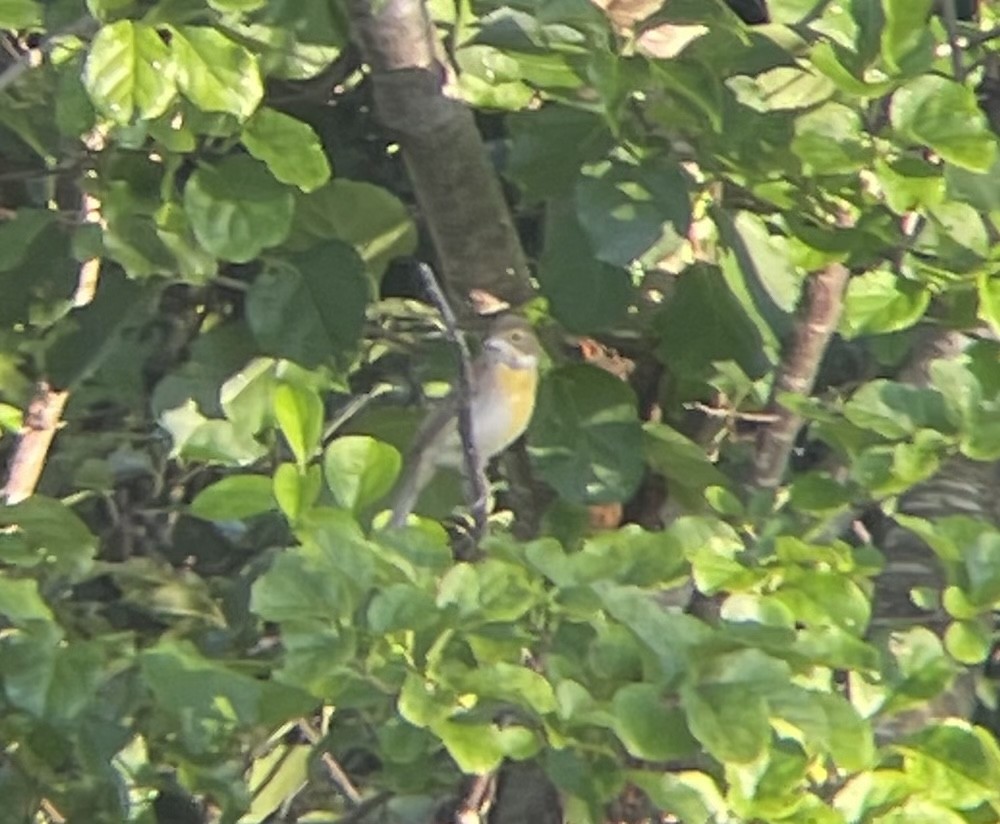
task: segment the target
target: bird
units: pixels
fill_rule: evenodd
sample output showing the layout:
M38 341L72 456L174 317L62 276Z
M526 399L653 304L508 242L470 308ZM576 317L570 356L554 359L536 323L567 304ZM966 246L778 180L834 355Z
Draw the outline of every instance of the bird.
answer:
M483 342L481 351L471 365L471 395L469 404L473 439L482 468L492 458L504 451L525 432L533 415L537 391L542 348L530 324L523 318L513 314L502 316L494 322ZM453 390L422 422L404 459L403 470L392 494L389 527L402 527L421 493L440 467L463 467L463 451L458 425L459 394Z

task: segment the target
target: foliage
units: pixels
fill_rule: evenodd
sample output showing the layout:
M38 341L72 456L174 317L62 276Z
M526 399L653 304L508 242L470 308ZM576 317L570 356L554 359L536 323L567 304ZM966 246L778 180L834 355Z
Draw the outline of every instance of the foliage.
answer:
M395 261L418 250L413 198L395 148L371 117L372 97L338 1L220 0L0 0L7 51L38 46L48 59L0 82L0 447L8 456L37 378L72 393L38 496L0 509L0 737L0 792L11 820L133 822L330 820L355 806L331 791L320 752L331 754L387 822L425 821L466 775L533 758L560 791L571 822L599 821L627 788L641 791L646 814L701 822L992 822L1000 820L1000 753L989 716L939 718L896 740L881 730L979 670L993 648L992 612L1000 598L1000 532L985 512L968 510L942 518L897 514L900 497L958 457L981 463L1000 459L998 346L989 334L956 357L935 361L921 386L896 375L926 329L1000 329L995 65L994 10L959 25L963 48L929 0L769 0L771 24L749 27L721 0L597 6L588 1L429 3L457 73L454 85L493 139L537 273L540 298L529 310L553 342L556 325L619 349L579 364L554 345L527 444L539 530L526 541L500 511L479 557L456 559L443 524L430 516L389 531L380 512L418 414L406 397L439 393L454 363ZM785 486L775 495L747 483L753 449L742 423L763 410L807 277L834 262L852 270L841 324L814 396L781 398L810 424ZM890 514L928 543L947 574L941 593L918 593L946 628L873 623L883 553L849 524ZM98 257L103 265L94 302L74 306L78 267ZM633 522L595 530L586 506L622 504ZM99 203L100 223L76 219L83 192ZM655 479L667 485L667 504L641 510Z

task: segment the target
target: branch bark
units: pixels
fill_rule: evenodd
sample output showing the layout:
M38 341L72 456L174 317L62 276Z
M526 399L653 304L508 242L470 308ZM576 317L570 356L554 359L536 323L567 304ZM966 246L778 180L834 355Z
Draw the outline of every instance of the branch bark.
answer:
M808 278L791 340L780 363L767 410L775 418L759 432L755 453L752 482L757 488L774 489L781 483L802 422L800 416L781 404L780 397L783 393L806 395L812 391L821 361L839 321L843 304L843 295L849 276L848 269L839 263L833 263Z
M399 141L405 163L439 258L441 272L454 306L465 306L473 289L485 291L511 304L521 304L533 295L526 260L499 182L468 107L444 93L444 69L437 56L434 30L422 0L350 0L348 7L354 35L372 72L376 111L381 122Z
M53 388L45 380L38 382L34 395L29 403L19 440L9 465L6 483L0 493L0 498L8 504L14 504L24 500L33 494L40 478L55 435L61 424L61 420L69 395L68 391ZM73 300L75 307L81 307L91 302L96 291L100 269L100 258L91 258L81 264L78 276L77 288ZM100 202L91 195L83 194L80 219L85 222L100 223Z

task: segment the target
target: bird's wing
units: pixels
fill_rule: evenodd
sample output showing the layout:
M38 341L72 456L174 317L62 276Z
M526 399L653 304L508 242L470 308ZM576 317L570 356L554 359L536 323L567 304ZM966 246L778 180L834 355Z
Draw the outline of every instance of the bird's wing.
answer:
M457 393L452 392L427 415L418 428L404 461L403 470L392 495L389 527L400 527L405 524L407 516L411 513L422 490L432 478L445 440L457 417L458 405Z

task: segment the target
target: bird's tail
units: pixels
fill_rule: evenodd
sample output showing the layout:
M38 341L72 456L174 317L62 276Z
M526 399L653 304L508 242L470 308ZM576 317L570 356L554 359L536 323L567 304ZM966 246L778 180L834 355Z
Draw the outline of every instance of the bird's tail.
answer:
M428 454L415 454L410 455L404 463L404 468L391 497L391 514L388 525L393 528L402 527L411 513L421 493L433 477L435 469L434 462Z

